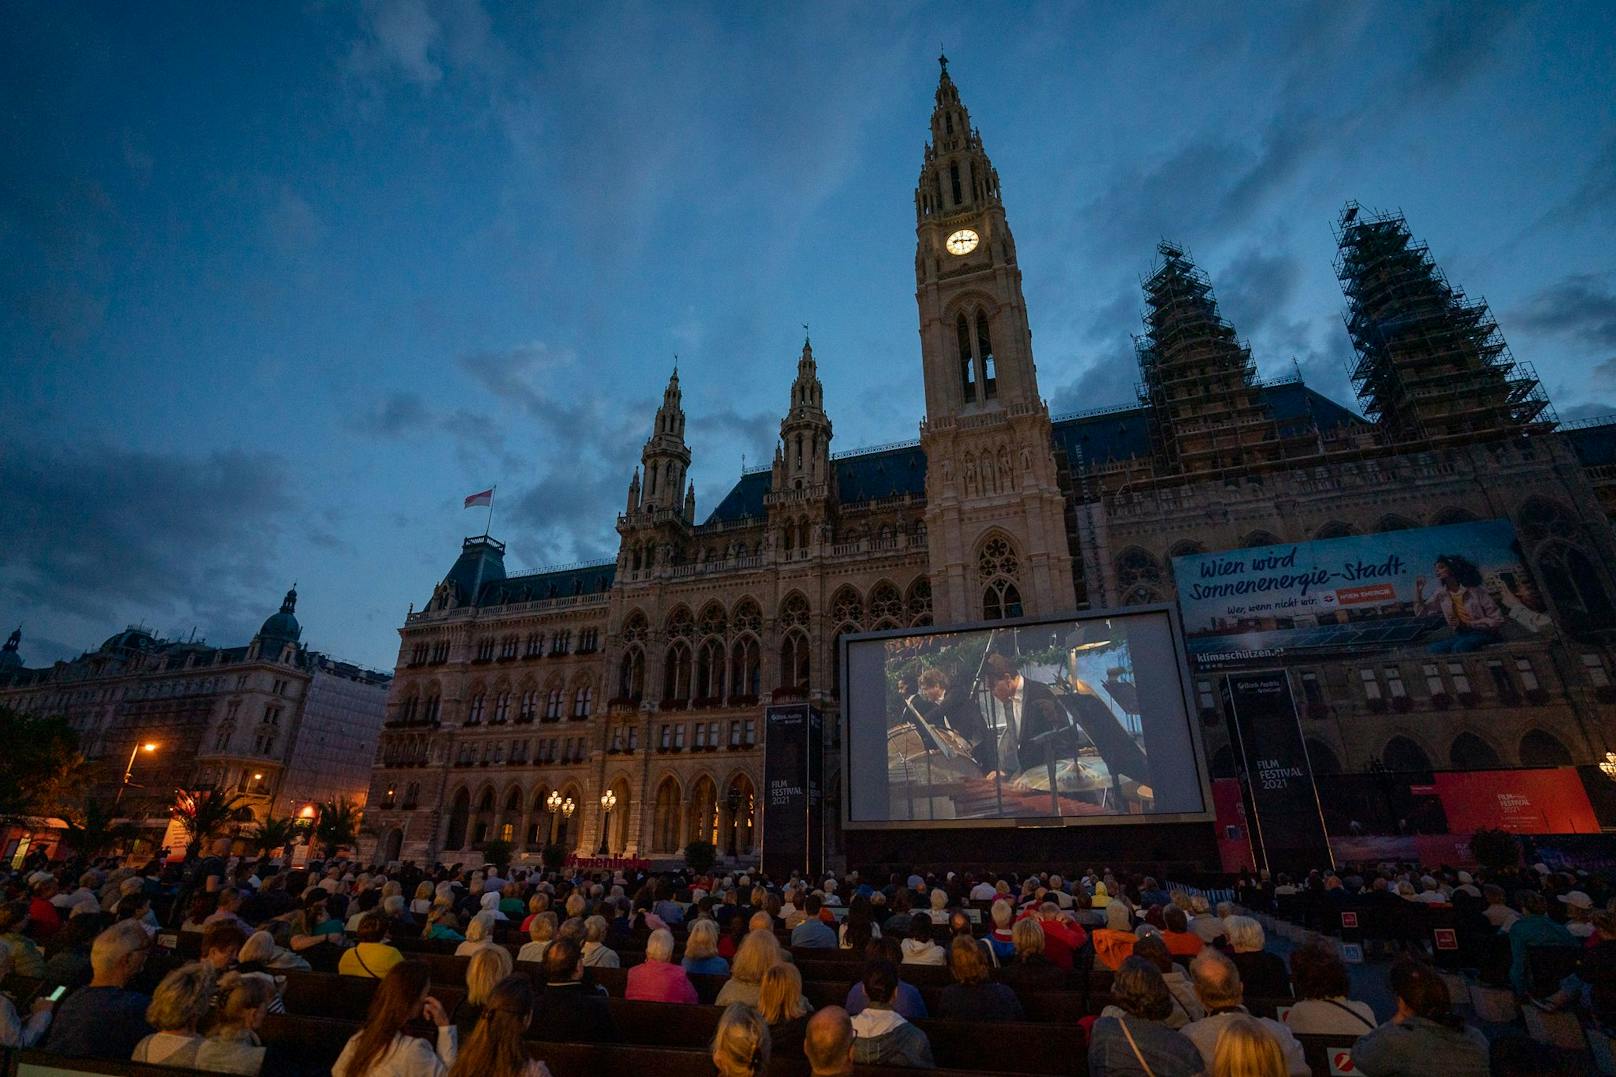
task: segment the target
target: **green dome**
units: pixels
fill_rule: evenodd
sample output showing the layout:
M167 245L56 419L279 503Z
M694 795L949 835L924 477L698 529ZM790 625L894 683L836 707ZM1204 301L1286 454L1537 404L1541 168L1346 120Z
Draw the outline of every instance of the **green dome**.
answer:
M294 587L287 594L279 611L268 618L263 623L258 634L261 640L266 642L295 643L299 641L301 633L301 627L294 614L297 595Z

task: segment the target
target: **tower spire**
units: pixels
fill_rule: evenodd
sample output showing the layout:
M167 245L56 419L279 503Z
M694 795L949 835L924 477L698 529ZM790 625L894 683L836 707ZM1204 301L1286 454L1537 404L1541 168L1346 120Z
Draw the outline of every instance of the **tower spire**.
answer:
M682 394L675 355L675 365L665 388L661 405L655 415L653 430L642 451L641 467L644 473L644 481L641 487L640 506L646 510L679 509L691 456L684 439L685 417L682 407Z

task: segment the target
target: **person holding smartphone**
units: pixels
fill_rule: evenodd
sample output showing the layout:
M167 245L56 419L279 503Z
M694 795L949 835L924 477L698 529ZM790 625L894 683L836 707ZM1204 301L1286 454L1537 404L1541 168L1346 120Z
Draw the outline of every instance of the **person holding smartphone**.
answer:
M36 998L33 1002L27 1022L21 1020L14 1000L9 993L0 993L0 1048L29 1048L39 1042L50 1025L55 1002L65 994L66 986L59 986L49 995ZM0 983L11 975L11 946L0 940Z

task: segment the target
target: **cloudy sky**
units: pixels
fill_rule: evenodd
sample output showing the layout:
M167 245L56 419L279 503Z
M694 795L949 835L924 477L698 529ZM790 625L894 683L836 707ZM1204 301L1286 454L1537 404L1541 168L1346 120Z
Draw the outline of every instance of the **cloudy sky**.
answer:
M515 571L614 553L613 521L674 355L678 353L701 514L749 462L767 460L806 321L810 323L840 449L913 437L923 406L913 296L913 199L941 45L999 171L1022 262L1043 392L1057 411L1121 402L1131 394L1141 278L1163 236L1189 245L1267 375L1299 370L1320 390L1349 401L1331 225L1346 199L1403 211L1454 282L1491 302L1517 357L1535 364L1562 419L1616 412L1616 14L1610 3L1474 4L855 4L737 15L736 5L499 5L471 0L336 3L297 4L6 4L0 28L0 623L23 624L30 665L75 654L127 623L243 643L295 578L306 641L337 656L391 668L406 607L423 602L482 516L459 509L464 494L498 483L494 528Z

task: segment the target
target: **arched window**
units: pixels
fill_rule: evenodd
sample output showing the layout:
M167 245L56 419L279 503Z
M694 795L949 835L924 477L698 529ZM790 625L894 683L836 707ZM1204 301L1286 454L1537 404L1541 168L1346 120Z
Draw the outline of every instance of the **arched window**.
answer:
M1542 730L1533 730L1523 736L1519 745L1519 755L1522 766L1533 767L1570 766L1573 761L1570 753L1562 742L1552 734Z
M655 794L652 835L652 851L660 853L672 853L678 851L680 832L680 792L678 782L670 775L660 783Z
M686 841L702 841L716 844L717 832L717 793L715 784L710 776L702 776L692 787L688 800Z
M723 697L724 683L724 653L722 641L716 637L710 637L702 643L697 658L695 692L697 697L709 700L718 700Z
M971 345L970 328L965 315L962 311L957 318L956 329L961 387L964 399L968 402L976 400L976 364Z
M756 602L748 597L738 602L734 609L730 622L731 629L737 632L746 632L757 633L761 631L762 623L760 608Z
M1354 533L1352 527L1345 522L1337 521L1330 521L1320 527L1314 534L1315 540L1321 540L1348 537Z
M1023 612L1018 586L1019 559L1009 540L1001 535L995 535L982 544L978 551L978 576L983 596L983 616L987 621L1021 617Z
M996 398L996 367L990 338L988 322L984 312L978 311L976 317L976 330L978 350L983 370L983 397L988 401Z
M669 701L681 701L690 699L692 679L692 654L688 644L679 638L668 650L665 660L663 699Z
M1607 632L1616 626L1616 612L1593 561L1579 548L1564 540L1550 539L1539 546L1536 558L1538 573L1566 630L1574 636L1582 637ZM1543 603L1529 579L1518 578L1511 592L1518 603L1540 613Z
M1478 736L1469 732L1462 732L1453 741L1449 750L1449 761L1454 768L1464 770L1488 769L1501 766L1501 761L1494 749Z
M805 627L809 624L810 609L806 598L799 593L793 593L782 603L778 619L782 629L792 627Z
M1340 761L1333 750L1325 743L1315 738L1305 738L1305 747L1311 767L1315 775L1333 775L1340 774L1342 770Z
M593 689L592 685L584 684L575 689L573 699L572 719L581 720L589 718L592 711Z
M1410 738L1403 736L1395 736L1390 739L1382 750L1381 761L1385 769L1392 772L1422 772L1431 770L1431 762L1424 750Z
M688 607L680 606L669 616L667 624L667 633L670 638L681 639L687 639L695 635L695 623Z
M732 779L726 791L722 816L724 824L720 850L730 856L749 856L754 849L756 829L756 803L755 790L750 778L740 773Z
M905 610L910 626L929 626L932 622L932 591L928 576L919 576L909 585L905 605Z
M620 667L618 696L624 700L637 701L643 696L644 684L644 655L639 645L630 647L624 654Z
M896 587L888 581L881 581L870 591L868 612L874 628L879 629L899 627L905 622L905 604Z
M726 631L726 618L724 608L714 601L703 608L698 623L698 633L706 637L717 636L722 637Z
M958 160L950 162L950 177L953 199L953 205L957 207L963 203L961 181Z
M462 849L465 845L470 803L468 790L462 788L453 798L444 845L446 851L456 851Z
M1139 547L1130 547L1119 556L1115 567L1118 585L1123 595L1123 605L1156 601L1159 597L1159 588L1162 582L1162 571L1155 558Z
M1250 533L1243 538L1240 544L1241 548L1253 548L1280 544L1280 539L1271 533L1264 530L1258 530Z
M806 691L809 685L810 664L809 643L806 633L798 629L792 629L786 633L781 645L780 688Z
M861 597L855 589L843 586L833 597L831 605L833 620L839 622L850 622L856 626L863 621L863 605Z
M732 665L730 679L732 698L741 697L757 698L760 692L760 654L758 641L749 635L736 640L732 650Z
M1388 514L1377 520L1372 530L1376 533L1381 533L1415 529L1419 526L1418 523L1403 516L1395 514Z

